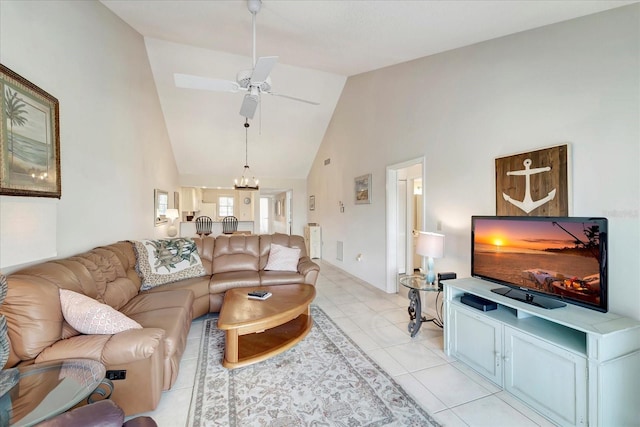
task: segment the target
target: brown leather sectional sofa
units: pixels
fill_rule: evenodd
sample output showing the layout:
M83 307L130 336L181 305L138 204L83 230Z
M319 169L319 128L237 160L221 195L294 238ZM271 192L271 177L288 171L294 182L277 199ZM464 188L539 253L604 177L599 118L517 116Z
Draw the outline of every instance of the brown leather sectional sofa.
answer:
M157 406L162 391L170 389L176 380L192 319L221 309L226 289L252 286L297 283L315 284L320 268L308 258L302 236L276 235L237 235L199 238L195 239L202 262L207 272L205 276L183 280L154 288L148 291L140 291L141 280L135 270L136 256L132 243L124 241L96 248L85 253L28 267L8 276L8 293L0 312L6 316L11 347L10 356L5 368L57 359L88 358L102 362L108 370L126 370L126 379L114 381L113 399L128 415L152 410ZM142 325L144 329L134 329L111 335L82 335L69 326L62 316L58 288L68 289L86 295L112 307ZM264 270L272 243L301 249L297 272Z

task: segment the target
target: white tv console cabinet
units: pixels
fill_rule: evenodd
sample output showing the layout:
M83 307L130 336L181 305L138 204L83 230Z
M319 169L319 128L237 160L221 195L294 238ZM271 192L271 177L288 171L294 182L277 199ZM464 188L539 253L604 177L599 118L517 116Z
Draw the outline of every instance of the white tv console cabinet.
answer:
M640 426L640 322L611 313L602 313L569 304L563 308L547 310L499 295L490 290L501 286L475 277L444 281L445 309L444 344L446 353L466 364L558 425L583 426ZM466 292L497 303L497 309L485 312L461 303L460 299Z

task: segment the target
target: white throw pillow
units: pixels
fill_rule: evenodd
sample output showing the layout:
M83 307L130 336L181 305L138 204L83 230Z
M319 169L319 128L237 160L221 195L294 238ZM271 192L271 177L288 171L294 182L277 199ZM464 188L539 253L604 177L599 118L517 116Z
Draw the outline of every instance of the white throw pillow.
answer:
M269 258L264 270L289 271L296 272L300 254L300 248L291 248L275 244L271 244Z
M109 306L84 295L65 289L59 289L60 299L64 319L74 328L78 331L84 334L114 334L131 329L142 329L141 325L128 317Z

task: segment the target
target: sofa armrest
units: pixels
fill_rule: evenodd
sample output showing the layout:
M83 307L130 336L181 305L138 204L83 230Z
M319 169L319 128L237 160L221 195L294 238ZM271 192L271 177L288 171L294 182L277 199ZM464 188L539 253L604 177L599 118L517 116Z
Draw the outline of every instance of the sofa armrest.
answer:
M306 257L301 257L298 263L298 272L305 277L305 281L303 281L307 284L315 285L320 269L318 265L312 261L309 257L305 256Z
M35 364L53 360L80 358L84 358L96 360L106 365L126 364L133 361L145 359L152 355L159 347L164 335L164 330L156 328L145 328L126 331L111 335L80 335L67 339L58 341L41 352L35 360Z
M127 363L131 361L145 359L149 357L159 349L164 350L163 341L165 333L164 329L154 328L144 328L142 329L134 329L119 333L112 336L105 346L102 357L102 362L106 365L114 365Z
M74 337L58 341L43 350L35 359L34 363L41 363L53 360L59 360L77 358L83 358L101 361L102 353L105 345L112 335L79 335Z

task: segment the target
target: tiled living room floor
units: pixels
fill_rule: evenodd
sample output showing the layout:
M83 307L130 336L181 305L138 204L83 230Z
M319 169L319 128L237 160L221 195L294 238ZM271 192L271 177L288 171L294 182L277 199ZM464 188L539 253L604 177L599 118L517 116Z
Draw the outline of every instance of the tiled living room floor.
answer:
M447 357L443 351L442 330L431 323L425 323L416 337L411 338L407 330L407 298L396 294L388 294L320 260L321 272L317 282L317 296L314 302L320 307L373 359L382 367L431 414L442 424L448 426L519 426L553 426L550 422L460 363ZM160 427L173 427L186 425L197 363L203 319L199 318L193 322L185 352L182 359L178 379L172 390L163 393L159 406L155 411L144 414L153 417Z

